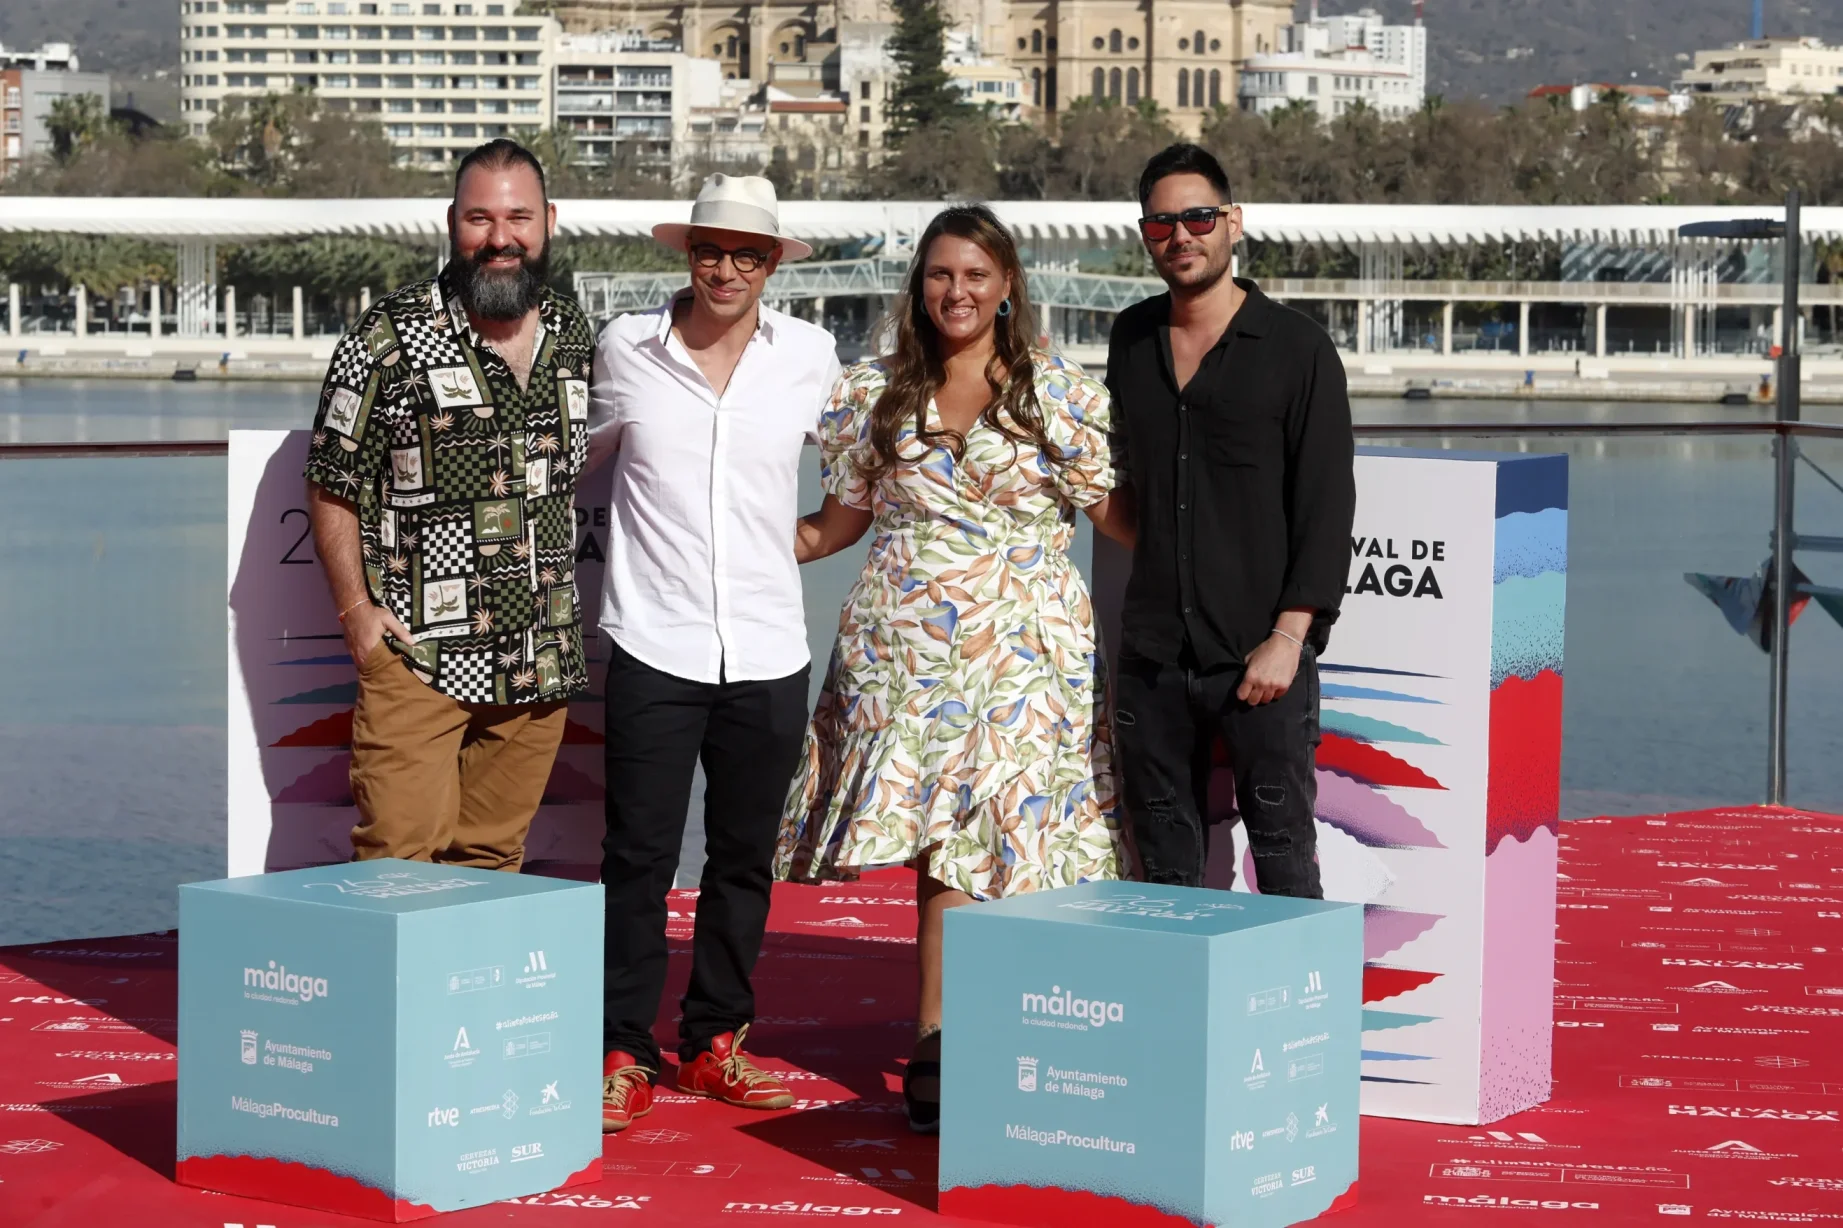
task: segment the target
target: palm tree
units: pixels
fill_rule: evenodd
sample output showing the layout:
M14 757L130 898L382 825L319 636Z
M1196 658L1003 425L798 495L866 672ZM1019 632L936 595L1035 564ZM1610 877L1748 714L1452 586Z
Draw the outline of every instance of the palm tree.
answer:
M46 122L51 137L54 160L60 165L68 164L82 148L93 143L108 132L110 120L103 100L95 94L83 93L62 96L53 100Z

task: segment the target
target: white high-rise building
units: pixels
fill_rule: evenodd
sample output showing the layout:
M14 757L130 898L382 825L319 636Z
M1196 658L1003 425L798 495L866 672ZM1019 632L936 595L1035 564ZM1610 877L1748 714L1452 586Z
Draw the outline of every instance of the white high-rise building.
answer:
M591 35L561 35L553 45L555 124L572 135L578 160L587 164L607 164L623 153L667 172L686 156L683 147L692 111L718 105L722 83L720 62L687 55L675 40L649 38L636 32Z
M1317 15L1315 2L1309 20L1286 27L1276 52L1249 57L1240 64L1238 96L1241 109L1263 115L1299 102L1309 106L1327 120L1360 105L1395 120L1416 112L1425 100L1427 30L1421 25L1386 25L1376 11L1365 8L1354 14L1325 18Z
M553 123L551 51L560 29L549 15L521 16L515 0L181 0L181 117L191 134L200 137L227 99L306 89L320 96L328 109L377 119L408 161L435 166L452 162L481 141Z

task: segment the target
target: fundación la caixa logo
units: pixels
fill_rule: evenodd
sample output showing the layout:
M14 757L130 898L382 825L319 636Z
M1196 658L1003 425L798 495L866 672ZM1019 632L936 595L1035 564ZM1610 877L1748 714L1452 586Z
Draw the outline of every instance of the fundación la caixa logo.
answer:
M329 996L329 982L324 978L292 972L272 959L265 968L247 967L243 968L243 983L245 988L269 991L283 995L282 1001L291 996L303 1003ZM249 994L245 996L267 997L267 994Z
M1117 1002L1079 997L1055 984L1049 994L1022 992L1021 1010L1028 1016L1037 1016L1039 1019L1025 1019L1026 1023L1040 1023L1043 1016L1073 1021L1059 1026L1078 1028L1101 1028L1107 1024L1124 1022L1124 1004Z

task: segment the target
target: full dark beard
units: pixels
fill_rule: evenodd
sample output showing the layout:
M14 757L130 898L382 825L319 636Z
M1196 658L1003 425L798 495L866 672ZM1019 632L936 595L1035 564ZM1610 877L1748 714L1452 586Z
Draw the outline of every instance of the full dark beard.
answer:
M451 242L451 266L455 271L456 291L468 313L481 319L507 321L521 318L540 304L548 278L550 252L548 240L535 257L517 245L500 248L482 247L470 258L463 257ZM521 263L517 271L501 272L487 268L484 262L503 254L517 254Z

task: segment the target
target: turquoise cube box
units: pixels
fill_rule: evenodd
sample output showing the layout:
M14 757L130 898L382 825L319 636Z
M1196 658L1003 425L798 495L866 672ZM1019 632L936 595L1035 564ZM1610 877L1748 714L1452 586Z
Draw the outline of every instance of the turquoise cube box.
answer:
M939 1187L942 1214L1048 1228L1090 1222L1279 1228L1354 1204L1357 1190L1363 910L1357 905L1129 883L1093 883L951 910L945 916L943 1068Z
M601 1138L599 1117L603 895L598 885L386 859L194 884L181 888L177 1178L182 1184L339 1213L399 1221L600 1180Z

